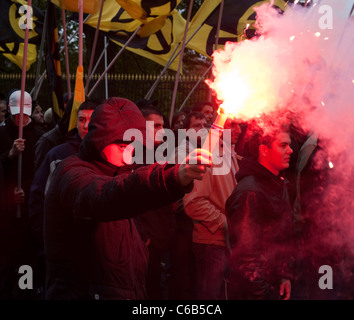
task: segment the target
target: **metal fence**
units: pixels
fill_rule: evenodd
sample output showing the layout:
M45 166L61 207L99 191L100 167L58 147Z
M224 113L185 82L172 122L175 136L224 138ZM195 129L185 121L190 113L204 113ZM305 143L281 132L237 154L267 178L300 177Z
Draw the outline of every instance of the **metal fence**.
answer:
M158 75L134 74L108 74L107 78L108 96L120 96L135 101L144 98L158 77ZM161 79L151 97L152 100L158 100L160 110L167 116L169 116L171 107L175 82L175 76L165 75ZM180 75L175 105L175 113L179 109L196 84L200 80L200 76L186 76ZM21 74L0 74L0 92L6 96L10 90L21 87ZM209 99L210 91L204 81L206 79L202 79L198 85L185 103L184 107L191 107L198 101ZM48 108L52 105L49 85L47 79L44 79L38 95L37 100L44 110ZM103 79L91 95L92 99L102 100L106 98L105 79ZM26 74L26 91L31 92L35 84L35 74ZM100 77L100 74L94 74L91 79L88 93ZM70 83L72 93L74 92L75 80L75 75L71 75ZM63 92L67 92L67 82L64 74L62 81ZM86 83L86 76L84 79L84 86Z

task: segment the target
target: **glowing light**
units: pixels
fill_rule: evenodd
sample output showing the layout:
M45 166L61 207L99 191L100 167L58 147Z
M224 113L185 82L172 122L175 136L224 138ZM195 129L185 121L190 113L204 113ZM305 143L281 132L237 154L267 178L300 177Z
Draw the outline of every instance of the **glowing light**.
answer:
M245 102L251 95L251 89L246 80L239 70L235 69L233 70L229 70L220 75L216 82L212 83L209 81L206 83L217 92L218 99L223 101L223 107L226 113L237 113L238 110L241 109Z
M323 101L321 102L322 106L325 106L325 103Z
M244 28L244 32L243 33L246 38L247 38L247 33L246 33L249 28L250 24L247 24L245 30Z
M251 41L245 41L239 43L231 42L227 42L223 50L218 50L213 53L214 64L213 69L213 79L208 79L204 81L214 92L217 98L222 104L225 111L233 118L235 117L246 121L253 118L258 118L261 114L273 111L279 98L278 91L283 89L284 83L280 83L276 81L272 81L275 68L279 76L283 73L278 67L278 62L274 57L274 50L279 48L277 46L260 60L257 50L249 50L254 47L255 43ZM258 39L257 47L261 48L266 38Z
M324 40L329 40L329 38L327 37L325 37Z
M292 41L296 38L295 37L294 35L290 37L290 41Z
M332 169L334 166L332 162L330 161L328 165L330 166L328 167Z
M315 35L315 37L320 37L321 33L319 32L317 32L313 35Z

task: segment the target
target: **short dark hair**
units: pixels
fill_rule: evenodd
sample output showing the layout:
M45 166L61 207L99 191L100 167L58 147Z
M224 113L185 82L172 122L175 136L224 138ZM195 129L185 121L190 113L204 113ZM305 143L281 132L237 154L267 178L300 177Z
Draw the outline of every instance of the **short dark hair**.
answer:
M139 109L141 109L145 107L150 107L148 106L156 107L158 104L158 100L138 99L140 100L135 101L135 103Z
M210 106L215 110L213 103L208 101L198 101L200 102L195 103L193 107L192 108L192 112L201 112L203 108L203 106L208 105Z
M181 115L185 115L186 117L186 113L183 111L179 111L177 112L173 115L172 120L171 127L173 128L174 125L177 120Z
M94 110L99 103L93 100L85 100L79 107L77 112L78 112L82 110Z
M143 116L146 117L150 115L151 114L155 114L160 116L164 118L164 116L162 112L159 109L152 106L143 106L145 107L141 107L140 110Z
M278 123L274 124L266 123L268 124L262 123L262 127L254 121L248 125L248 131L245 137L246 141L246 144L248 144L248 151L250 158L255 159L253 160L258 160L259 154L259 145L265 145L270 148L277 135L281 132L289 133L289 125L285 123Z
M192 112L187 115L186 116L184 120L184 127L185 129L189 129L190 127L191 118L194 117L197 119L206 119L204 114L200 112Z

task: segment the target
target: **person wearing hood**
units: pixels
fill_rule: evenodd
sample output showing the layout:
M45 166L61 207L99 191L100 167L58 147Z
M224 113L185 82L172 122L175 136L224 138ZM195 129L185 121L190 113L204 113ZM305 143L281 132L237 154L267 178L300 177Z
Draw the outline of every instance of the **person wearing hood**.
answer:
M143 149L138 147L138 143L145 144L146 121L136 105L128 99L113 97L96 107L89 125L88 133L80 145L79 154L64 159L55 170L45 199L44 214L44 243L46 262L46 280L45 299L79 300L92 299L146 299L145 279L148 259L146 246L139 236L132 218L150 209L161 207L178 199L193 189L193 179L202 179L211 157L207 151L197 150L188 155L184 163L172 166L167 164L135 165L131 146L135 146L135 153ZM129 128L136 133L134 142L127 138ZM205 164L190 164L199 159Z
M238 300L253 300L258 299L267 300L290 299L292 271L290 263L292 259L293 217L287 189L287 180L282 177L281 171L288 168L291 154L290 141L289 133L282 126L268 129L267 133L256 130L249 143L249 147L252 158L245 158L240 163L240 169L236 175L237 185L227 201L225 207L228 220L231 251L229 262L229 299Z
M43 214L45 190L48 178L58 162L71 155L78 153L80 144L88 132L88 126L93 112L98 103L90 100L87 100L81 104L77 112L77 126L66 134L66 142L52 148L45 157L41 165L36 172L30 189L29 200L29 221L34 234L37 236L41 243L43 243Z
M36 172L30 189L29 198L29 222L31 230L43 248L43 221L44 202L46 186L49 184L51 174L54 170L58 162L69 156L78 153L80 144L82 140L88 132L88 126L93 112L98 103L90 100L87 100L79 106L77 113L77 126L66 134L66 142L52 148L45 157L41 165ZM37 291L43 293L44 287L44 277L45 279L43 250L42 248L38 258L38 269L41 271L37 278L36 284L38 285Z

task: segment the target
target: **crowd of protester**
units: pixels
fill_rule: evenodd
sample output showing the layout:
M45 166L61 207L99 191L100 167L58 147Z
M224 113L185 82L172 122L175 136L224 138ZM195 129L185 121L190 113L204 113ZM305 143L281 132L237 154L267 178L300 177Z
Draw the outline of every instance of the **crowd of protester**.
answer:
M21 90L13 90L0 103L0 299L26 299L33 300L56 299L144 299L155 300L352 299L351 286L343 282L343 273L340 267L344 255L334 250L311 251L305 243L313 241L311 234L318 232L316 206L321 200L320 189L330 182L326 169L314 165L314 157L324 146L314 133L304 132L291 120L266 131L257 124L229 118L223 128L230 130L230 144L221 136L217 147L219 155L230 154L227 173L220 175L212 173L221 166L214 161L214 155L202 150L203 142L216 116L216 105L202 100L194 106L175 113L170 124L159 102L142 99L135 101L114 97L100 101L86 100L77 110L77 127L69 131L69 122L74 99L66 99L64 115L55 124L52 109L43 107L25 91L22 125L23 133L19 138ZM151 149L153 156L164 142L164 133L168 130L174 133L174 161L162 163L156 159L146 159L148 152L144 153L144 164L128 163L142 150ZM334 274L334 285L326 289L319 287L319 268L324 265L332 266ZM130 129L139 129L143 138L134 140L135 150L126 153L131 143L124 134ZM21 273L21 266L29 266L33 272L32 276ZM183 139L179 139L179 130L192 132ZM323 244L317 238L316 248ZM21 278L27 280L20 286Z

